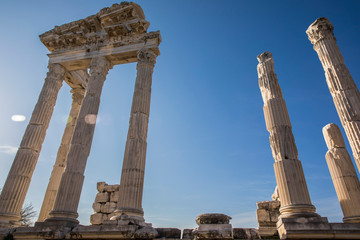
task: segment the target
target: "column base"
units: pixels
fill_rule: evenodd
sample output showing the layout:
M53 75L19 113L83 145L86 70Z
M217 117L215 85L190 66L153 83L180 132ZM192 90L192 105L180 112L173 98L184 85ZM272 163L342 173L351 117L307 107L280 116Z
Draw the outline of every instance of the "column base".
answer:
M74 227L78 225L79 225L79 221L76 219L78 216L78 214L73 212L59 211L51 211L50 213L50 217L44 220L46 221L42 222L36 222L35 226L43 226L41 225L48 226L55 226Z
M21 226L21 223L19 221L21 217L19 215L11 214L1 214L0 217L0 229L4 229L13 228Z
M360 216L352 216L348 217L344 217L343 220L344 223L360 223Z
M313 205L309 204L291 204L293 205L289 205L280 207L279 212L280 210L280 217L278 218L296 218L303 217L307 218L312 217L320 217L320 215L315 212L317 210L316 209Z

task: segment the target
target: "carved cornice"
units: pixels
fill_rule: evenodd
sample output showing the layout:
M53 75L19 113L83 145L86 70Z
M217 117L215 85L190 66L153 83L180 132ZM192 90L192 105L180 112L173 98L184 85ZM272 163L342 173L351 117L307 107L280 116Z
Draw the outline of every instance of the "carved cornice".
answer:
M40 39L50 52L69 50L84 48L91 50L104 46L113 44L114 47L136 42L145 41L147 38L156 37L160 38L158 32L151 34L146 32L149 26L149 22L146 21L144 14L140 6L134 3L122 2L123 3L111 5L111 7L102 9L99 13L80 20L59 26L41 35L40 34Z
M138 62L143 63L154 64L156 63L156 59L157 55L155 52L150 49L140 49L142 50L138 51L137 58L138 58Z
M333 38L335 39L333 32L334 27L333 27L331 23L327 18L323 17L320 18L319 18L313 23L312 23L306 31L308 37L312 44L315 44L320 40L327 38Z

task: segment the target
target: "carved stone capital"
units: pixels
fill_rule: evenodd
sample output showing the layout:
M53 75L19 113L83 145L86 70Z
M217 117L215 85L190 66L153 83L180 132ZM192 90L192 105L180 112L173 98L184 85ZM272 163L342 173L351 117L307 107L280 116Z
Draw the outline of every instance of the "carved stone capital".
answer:
M328 19L324 17L320 17L322 18L318 18L314 23L312 23L306 31L308 37L312 44L315 44L320 40L327 38L333 38L335 39L333 32L334 27Z
M49 63L48 68L48 77L54 78L61 81L65 78L66 70L64 67L59 64L55 64Z
M104 57L96 57L91 60L90 67L90 76L95 74L100 75L101 75L105 78L107 74L107 73L112 67L111 63Z
M272 53L267 51L257 56L257 58L259 62L259 63L263 63L268 61L273 60L272 57Z
M143 49L139 51L138 52L138 56L137 54L138 62L143 63L154 64L156 63L156 59L157 55L153 50L149 49Z
M80 105L84 97L85 91L85 89L81 88L75 88L71 90L73 102L75 102Z

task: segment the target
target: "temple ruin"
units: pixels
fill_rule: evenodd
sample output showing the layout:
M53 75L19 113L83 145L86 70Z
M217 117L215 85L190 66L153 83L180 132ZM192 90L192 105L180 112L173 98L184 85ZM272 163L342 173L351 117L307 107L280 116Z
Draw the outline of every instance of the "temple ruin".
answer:
M41 35L40 39L50 52L47 76L0 196L0 239L193 239L199 240L212 239L360 239L360 183L340 131L336 125L330 124L324 127L323 134L329 150L326 154L326 159L344 216L343 223L329 223L327 218L316 213L316 208L312 203L293 134L289 115L275 71L273 56L269 51L258 55L258 67L259 85L264 104L263 110L274 162L274 168L277 185L272 201L258 202L256 213L260 228L233 228L230 216L219 213L203 213L196 218L197 229L155 228L145 221L142 203L147 144L147 136L150 108L152 76L161 41L160 32L147 32L149 24L140 6L134 3L123 2L103 9L89 17L59 26ZM84 179L84 173L91 148L102 91L108 73L115 65L137 62L137 72L120 182L114 186L99 181L89 226L79 225L77 212ZM318 18L306 31L324 67L327 82L340 118L349 140L359 170L360 163L360 94L345 65L333 33L333 25L325 18ZM58 93L64 81L71 87L72 101L70 120L66 125L42 205L38 220L33 227L24 227L19 223L20 214L54 109Z

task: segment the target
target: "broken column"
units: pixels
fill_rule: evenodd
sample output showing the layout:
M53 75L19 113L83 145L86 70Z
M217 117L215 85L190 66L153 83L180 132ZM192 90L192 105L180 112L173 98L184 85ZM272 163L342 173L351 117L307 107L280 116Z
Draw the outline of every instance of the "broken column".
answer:
M71 90L72 96L72 105L68 119L62 138L60 146L57 153L57 157L51 174L47 188L42 205L39 215L38 220L41 222L48 218L50 212L53 208L60 183L60 181L66 165L66 160L74 130L84 95L85 90L82 88L76 88Z
M343 221L350 223L360 223L360 183L351 159L345 147L345 143L340 130L336 124L330 123L323 128L323 133L326 144L329 149L326 154L326 159L333 182L344 216Z
M275 164L274 165L276 181L279 189L279 193L281 201L280 213L282 218L319 216L315 212L315 208L311 202L306 182L301 163L298 159L298 154L286 105L285 101L283 98L281 89L274 71L274 61L270 52L264 52L257 57L259 62L257 67L259 79L259 84L264 104L263 108L267 130L271 133L269 139Z
M344 62L341 52L337 45L333 32L333 27L329 20L323 17L318 19L310 25L306 32L318 55L324 69L327 83L340 119L349 141L358 170L360 171L360 94L358 89L353 80L351 75Z
M19 225L17 222L20 218L20 211L24 202L30 183L40 152L53 111L60 88L65 77L66 71L60 64L48 64L49 71L46 78L37 103L32 114L32 116L26 130L5 183L0 196L0 228L5 227L9 227Z
M123 163L119 193L119 200L116 212L119 215L111 220L119 219L120 215L127 215L132 218L136 219L140 222L144 222L142 205L142 201L144 178L146 155L148 123L150 107L152 76L153 70L156 60L157 55L151 49L145 49L138 52L137 74L129 124L129 128L127 138Z
M107 73L112 66L108 60L104 57L96 57L91 60L90 67L90 76L84 99L82 103L77 123L75 127L67 159L66 167L61 179L59 188L54 207L50 214L50 218L46 219L46 222L64 221L70 225L75 225L79 223L77 219L78 215L77 210L83 184L84 177L84 173L88 156L90 152L98 112L99 108L102 89Z

